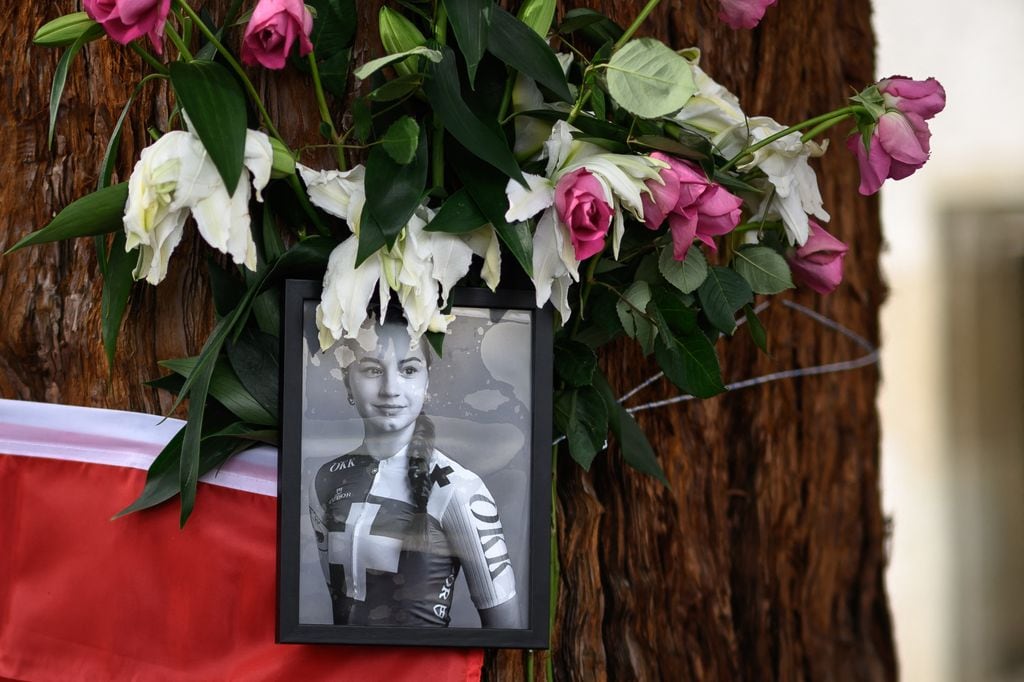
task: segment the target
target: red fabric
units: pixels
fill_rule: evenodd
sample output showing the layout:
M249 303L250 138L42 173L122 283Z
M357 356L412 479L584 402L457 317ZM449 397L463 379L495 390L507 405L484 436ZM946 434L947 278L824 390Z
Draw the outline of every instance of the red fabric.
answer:
M30 680L246 680L313 679L402 681L479 680L483 652L476 650L284 645L275 644L276 538L276 498L200 483L197 511L180 532L176 503L110 522L110 517L133 500L143 483L146 472L119 467L0 454L0 677Z

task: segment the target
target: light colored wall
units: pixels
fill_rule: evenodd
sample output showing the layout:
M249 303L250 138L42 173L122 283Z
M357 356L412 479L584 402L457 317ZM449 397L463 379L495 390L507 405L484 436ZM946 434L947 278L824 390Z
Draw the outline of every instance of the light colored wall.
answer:
M987 453L971 449L978 443L953 446L948 408L969 395L951 396L949 330L964 321L950 316L970 303L955 303L956 283L951 283L945 225L952 225L951 212L1024 204L1024 6L1022 0L876 0L874 21L878 38L879 77L898 73L918 78L934 75L945 84L949 105L932 123L932 159L913 177L882 189L883 225L889 247L882 264L892 292L882 314L884 384L879 399L883 431L883 505L895 522L888 582L903 680L940 682L981 678L961 639L970 606L983 596L969 592L998 556L989 553L1000 544L984 513L962 507L972 498L983 509L985 489L964 478L963 458L985 458ZM1024 520L1010 510L1009 523L998 532L1024 535ZM1020 291L1007 290L1002 305L1019 311L1023 305ZM976 230L979 239L987 238L982 228L967 221L963 228ZM1024 496L1024 479L1007 485ZM976 351L983 357L991 350L981 338ZM972 617L985 617L985 610L974 609ZM1005 258L1014 258L1011 246Z

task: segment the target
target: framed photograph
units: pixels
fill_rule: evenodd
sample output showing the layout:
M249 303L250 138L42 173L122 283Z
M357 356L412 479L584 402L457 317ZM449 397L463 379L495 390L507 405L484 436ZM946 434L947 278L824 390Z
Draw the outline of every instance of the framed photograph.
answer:
M457 289L452 294L454 318L438 355L426 338L411 340L403 319L375 310L358 335L321 351L315 322L321 282L293 279L286 282L282 340L282 440L279 483L278 641L288 643L336 643L446 646L548 648L549 599L552 378L552 317L549 309L537 310L532 293Z

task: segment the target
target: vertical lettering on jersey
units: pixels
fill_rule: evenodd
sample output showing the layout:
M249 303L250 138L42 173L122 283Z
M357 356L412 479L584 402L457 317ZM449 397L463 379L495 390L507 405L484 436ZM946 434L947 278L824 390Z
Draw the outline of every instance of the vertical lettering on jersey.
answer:
M492 582L507 569L511 569L511 562L505 541L496 503L487 496L479 493L472 496L469 501L469 510L474 520L474 528L478 536Z

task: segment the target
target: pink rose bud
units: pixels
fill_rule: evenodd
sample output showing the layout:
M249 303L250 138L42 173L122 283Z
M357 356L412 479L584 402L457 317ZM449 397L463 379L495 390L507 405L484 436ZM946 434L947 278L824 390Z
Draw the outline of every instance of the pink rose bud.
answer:
M763 17L768 7L775 4L776 0L720 0L719 18L725 22L733 29L754 29Z
M613 207L609 202L603 185L595 176L583 167L564 175L558 182L555 189L555 206L559 218L569 231L577 260L582 261L602 251L605 245L605 239L613 218Z
M839 285L843 276L843 262L849 247L830 234L813 219L809 219L810 233L807 242L790 254L787 258L791 268L794 282L802 284L823 295L830 293Z
M83 7L90 18L102 25L109 37L118 43L127 44L144 35L148 37L156 53L162 55L162 42L164 27L170 8L171 0L83 0Z
M876 124L851 135L846 145L858 160L861 178L859 190L862 195L870 195L878 191L886 179L898 180L907 177L923 166L929 158L930 146L930 130L927 121L945 108L945 90L935 78L919 81L900 76L894 76L877 82L877 91L871 96L872 88L865 90L860 97L865 97L874 105L884 109ZM863 130L871 131L866 147L863 138Z
M879 82L877 86L882 95L887 109L896 109L905 113L914 113L926 121L944 109L946 101L945 91L941 84L934 78L929 78L924 81L918 81L900 76L892 76Z
M664 184L649 180L646 184L652 195L642 194L645 225L650 229L657 229L667 219L673 236L674 258L682 261L695 238L716 251L714 237L728 233L738 224L741 216L742 200L708 179L698 166L655 151L650 157L670 164L659 173Z
M299 40L299 56L306 56L313 48L310 37L313 26L313 18L302 0L260 0L254 10L243 37L241 56L243 62L248 65L259 64L269 69L282 69L294 43Z

